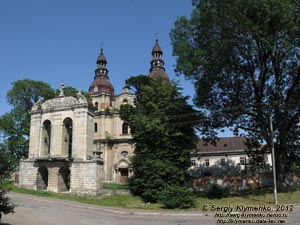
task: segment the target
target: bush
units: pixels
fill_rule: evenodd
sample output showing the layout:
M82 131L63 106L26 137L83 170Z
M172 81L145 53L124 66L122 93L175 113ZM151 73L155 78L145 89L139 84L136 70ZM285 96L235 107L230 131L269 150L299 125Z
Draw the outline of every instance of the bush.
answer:
M167 186L164 190L159 193L160 203L166 208L170 209L181 208L181 209L186 208L190 208L195 207L195 203L194 201L192 192L187 188L186 187L174 186Z
M14 209L16 205L11 202L9 198L5 196L7 192L8 191L3 190L1 186L0 187L0 218L1 220L2 214L14 213Z
M15 206L6 195L9 190L11 182L10 183L11 174L15 169L15 165L16 165L12 154L11 154L5 149L3 144L0 144L0 219L2 215L3 214L14 213L14 208Z
M207 197L209 198L213 198L211 199L215 198L219 199L224 197L228 197L230 191L229 188L223 188L217 185L218 184L214 184L210 186L208 191L207 193Z

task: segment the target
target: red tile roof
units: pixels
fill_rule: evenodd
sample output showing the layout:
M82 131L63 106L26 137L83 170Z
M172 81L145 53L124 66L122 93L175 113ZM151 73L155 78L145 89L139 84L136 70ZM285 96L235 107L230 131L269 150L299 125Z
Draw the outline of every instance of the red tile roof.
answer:
M216 140L216 145L210 144L212 143L207 143L203 140L201 140L197 143L196 148L196 152L202 153L223 152L235 151L239 151L247 149L246 143L245 145L246 139L243 137L237 136L235 137L223 137Z

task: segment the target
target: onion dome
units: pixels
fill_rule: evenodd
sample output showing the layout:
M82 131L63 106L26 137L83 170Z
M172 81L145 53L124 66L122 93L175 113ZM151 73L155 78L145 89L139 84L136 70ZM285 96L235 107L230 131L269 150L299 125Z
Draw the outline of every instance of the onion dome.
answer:
M96 64L97 62L97 67L95 71L94 81L91 84L89 88L89 92L91 95L95 95L103 93L109 94L112 96L114 96L114 89L111 83L109 82L108 71L106 67L107 61L102 48L101 49L100 54L97 59Z
M156 42L152 50L152 57L153 57L150 63L151 67L149 70L149 77L153 78L158 77L162 77L163 79L164 80L169 81L168 75L166 74L164 66L164 61L162 58L163 53L158 43L158 39L156 39Z

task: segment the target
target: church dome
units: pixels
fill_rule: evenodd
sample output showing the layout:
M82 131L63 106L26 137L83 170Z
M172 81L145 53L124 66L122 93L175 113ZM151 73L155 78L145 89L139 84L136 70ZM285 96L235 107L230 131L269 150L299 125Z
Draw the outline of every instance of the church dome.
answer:
M149 77L151 78L162 77L162 79L168 81L169 79L168 75L165 73L166 72L160 69L151 69L153 70L149 73Z
M103 76L97 76L91 84L89 88L89 93L93 95L96 94L104 93L109 94L113 96L114 96L114 90L113 86L109 81L107 77Z
M101 48L100 54L97 59L96 64L97 62L97 67L95 71L94 81L91 84L89 88L89 92L91 95L95 95L103 93L108 94L109 94L112 96L114 96L114 90L113 86L109 81L108 73L108 69L106 67L107 61L105 56L103 52L103 48Z

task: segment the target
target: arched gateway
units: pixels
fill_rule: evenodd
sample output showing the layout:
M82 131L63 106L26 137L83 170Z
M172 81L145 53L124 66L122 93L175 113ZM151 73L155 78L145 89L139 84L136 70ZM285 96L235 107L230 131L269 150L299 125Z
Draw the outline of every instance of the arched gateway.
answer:
M39 100L33 107L31 113L30 140L29 147L29 158L20 162L20 180L19 184L21 187L58 192L69 192L77 194L86 194L95 195L103 185L103 161L99 158L93 157L93 127L94 107L79 91L77 98L64 96L62 84L60 94L58 97L43 102Z

